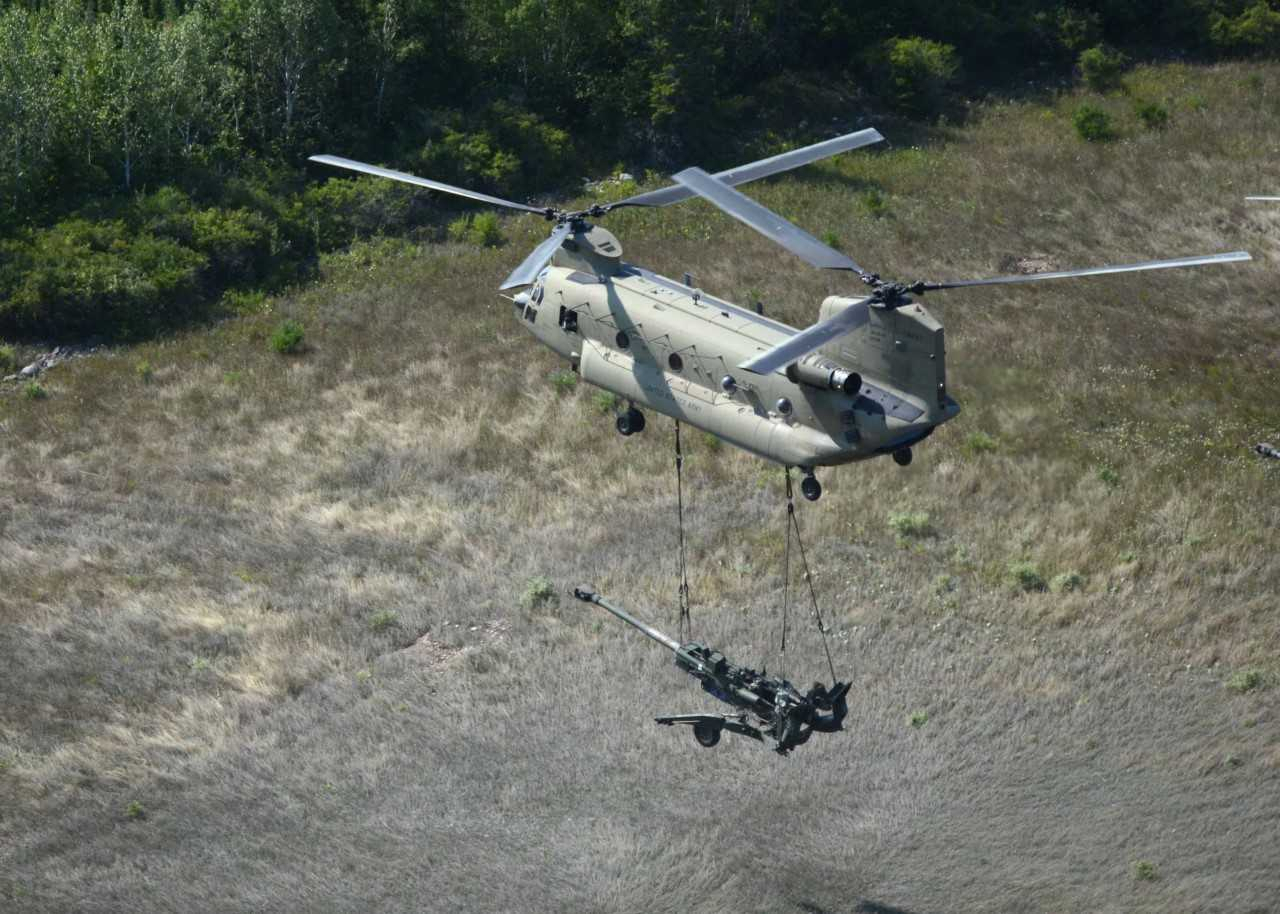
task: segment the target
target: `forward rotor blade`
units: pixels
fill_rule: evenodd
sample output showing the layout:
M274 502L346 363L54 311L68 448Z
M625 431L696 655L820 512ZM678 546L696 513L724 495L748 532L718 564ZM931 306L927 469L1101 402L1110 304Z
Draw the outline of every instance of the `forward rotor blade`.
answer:
M349 170L382 177L507 208L530 212L545 216L551 215L549 210L511 201L410 174L331 155L314 155L308 160Z
M749 226L816 267L851 271L861 275L863 271L852 259L826 245L777 214L721 182L701 169L696 167L687 169L673 176L678 183L710 202L729 215Z
M866 324L869 319L869 306L865 300L851 305L828 320L813 325L782 343L739 364L740 368L758 374L769 374L792 363L829 342Z
M514 271L509 275L500 288L504 290L519 286L532 284L572 230L569 223L560 223L555 227L550 236L536 247Z
M957 281L940 283L923 283L911 290L924 292L947 289L991 285L1025 283L1077 277L1147 271L1246 261L1252 260L1251 254L1243 251L1229 253L1111 266L1056 272L1005 276L986 279Z
M1280 202L1280 196L1248 196L1244 199L1248 201L1275 202Z
M715 177L727 185L734 186L800 167L818 160L882 141L883 137L876 129L866 129L716 173ZM676 185L649 192L643 193L609 205L610 209L625 206L663 206L685 200L694 195L687 188Z

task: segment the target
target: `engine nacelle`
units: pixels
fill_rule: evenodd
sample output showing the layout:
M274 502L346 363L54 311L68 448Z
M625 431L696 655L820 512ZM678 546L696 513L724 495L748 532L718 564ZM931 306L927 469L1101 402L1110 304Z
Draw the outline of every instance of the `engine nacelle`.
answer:
M862 378L858 373L844 368L814 352L787 366L786 375L790 381L821 389L839 391L849 396L856 396L862 387Z

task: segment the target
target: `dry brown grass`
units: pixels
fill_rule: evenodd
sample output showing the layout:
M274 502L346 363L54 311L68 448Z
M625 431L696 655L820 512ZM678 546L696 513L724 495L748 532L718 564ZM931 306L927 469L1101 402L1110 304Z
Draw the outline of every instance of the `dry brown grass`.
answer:
M543 228L512 221L506 249L445 248L333 259L323 282L276 301L273 313L59 368L47 378L48 400L0 399L0 901L13 910L847 911L1272 909L1280 891L1274 856L1280 801L1275 689L1232 692L1224 681L1245 665L1276 676L1278 471L1245 449L1280 428L1276 262L1280 212L1245 207L1243 193L1273 191L1280 68L1143 71L1136 91L1170 95L1171 127L1102 148L1082 146L1069 129L1071 101L994 108L923 149L857 156L752 191L814 232L830 228L860 263L903 277L955 278L997 272L1009 258L1048 252L1062 267L1245 247L1255 265L930 299L949 326L953 390L967 412L920 448L909 470L881 461L826 473L824 501L801 509L839 669L855 681L848 733L813 742L788 760L731 740L709 753L647 717L706 704L652 644L569 599L529 610L519 604L530 578L589 582L673 630L673 501L669 425L623 441L582 390L559 394L547 378L559 365L530 341L490 289ZM825 673L813 631L803 627L785 659L777 656L780 477L749 457L689 436L690 533L696 632L743 662L784 666L798 682ZM760 295L773 313L803 324L840 282L806 269L702 206L613 219L631 259L742 301ZM1022 593L1007 581L1010 562L1033 561L1045 579L1078 572L1082 591ZM283 314L304 322L309 351L281 358L266 342ZM932 536L899 536L889 516L927 512ZM872 216L861 194L880 191L888 214ZM1158 880L1134 880L1136 860L1155 863Z

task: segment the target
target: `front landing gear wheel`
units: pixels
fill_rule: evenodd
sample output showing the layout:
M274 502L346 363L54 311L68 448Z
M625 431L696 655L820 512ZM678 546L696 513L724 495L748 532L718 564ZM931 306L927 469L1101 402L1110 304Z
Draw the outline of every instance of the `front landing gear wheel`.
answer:
M894 462L903 467L910 465L913 458L913 454L910 447L905 447L894 451L892 455Z
M805 498L810 501L816 501L821 497L822 491L822 487L814 475L807 475L802 479L800 487Z
M633 407L616 417L616 427L619 433L624 436L629 436L643 431L645 427L645 419L642 412Z
M693 725L693 729L694 737L700 745L706 748L714 747L720 741L720 728L711 723L705 721L701 721Z

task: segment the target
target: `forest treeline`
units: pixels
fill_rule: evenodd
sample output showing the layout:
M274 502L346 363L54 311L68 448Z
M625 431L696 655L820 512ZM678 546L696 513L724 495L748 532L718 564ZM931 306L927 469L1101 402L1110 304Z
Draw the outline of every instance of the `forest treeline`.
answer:
M442 231L443 205L388 184L322 177L304 167L306 155L320 150L371 159L477 188L515 196L548 191L612 165L723 164L724 135L748 133L767 152L770 126L796 125L808 114L830 114L831 96L918 118L942 116L956 99L1026 83L1068 79L1088 53L1100 59L1272 55L1280 48L1280 0L708 0L624 0L611 4L563 0L12 0L0 4L0 336L145 335L299 277L321 252L377 232L414 229L427 235Z

